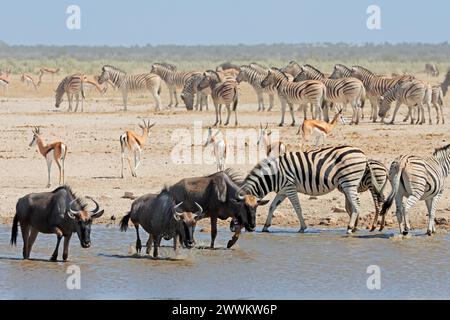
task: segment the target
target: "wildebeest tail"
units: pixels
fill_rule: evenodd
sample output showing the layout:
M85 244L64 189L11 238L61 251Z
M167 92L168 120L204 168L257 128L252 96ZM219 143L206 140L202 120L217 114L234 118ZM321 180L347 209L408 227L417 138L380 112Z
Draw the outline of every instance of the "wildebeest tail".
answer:
M11 234L11 238L10 243L12 245L16 245L17 240L18 228L18 218L17 213L14 217L13 222Z
M392 205L399 188L401 176L403 171L406 164L404 160L400 161L395 160L391 165L389 175L391 180L392 188L391 192L388 197L384 203L380 212L380 215L385 215L386 213Z
M130 221L131 212L129 212L121 219L120 224L120 231L124 232L127 231L128 227L129 219Z

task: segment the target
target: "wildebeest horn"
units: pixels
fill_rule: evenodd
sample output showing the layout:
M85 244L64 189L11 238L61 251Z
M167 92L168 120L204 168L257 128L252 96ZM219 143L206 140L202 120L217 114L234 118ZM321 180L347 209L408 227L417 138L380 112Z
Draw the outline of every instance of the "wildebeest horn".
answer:
M178 203L178 204L174 206L174 210L177 211L177 209L184 203L182 202Z
M203 213L203 209L196 201L195 203L196 205L199 209L199 211L195 214L200 215Z
M96 215L94 214L98 213L99 209L99 205L97 201L91 197L87 196L86 197L86 198L92 201L93 203L94 201L95 207L96 205L95 209L90 211L91 216L92 215Z
M73 199L70 203L69 208L69 210L68 214L70 218L75 219L76 216L78 216L80 211L76 210L74 210L72 209L72 205L76 200L77 202L77 199Z

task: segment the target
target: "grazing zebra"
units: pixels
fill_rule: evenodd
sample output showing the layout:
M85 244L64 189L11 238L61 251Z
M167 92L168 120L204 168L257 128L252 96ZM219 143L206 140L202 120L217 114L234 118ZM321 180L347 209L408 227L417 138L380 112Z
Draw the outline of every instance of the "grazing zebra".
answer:
M425 72L426 72L428 76L432 76L435 77L439 76L439 71L437 67L434 63L426 63L425 68Z
M60 82L55 92L55 107L59 108L61 103L63 100L64 93L67 96L69 105L68 112L72 111L72 106L73 98L76 97L76 106L75 111L76 113L78 108L80 97L82 101L81 111L83 112L84 99L85 99L83 87L83 83L85 76L82 74L74 74L66 77Z
M248 82L253 88L257 96L258 102L258 111L265 111L264 104L264 100L263 93L267 93L269 96L269 112L273 108L274 100L274 95L276 91L274 87L269 86L265 88L262 88L261 85L262 80L267 76L269 70L263 70L259 67L254 68L249 65L244 65L240 67L240 71L236 78L237 83L244 82Z
M33 85L34 89L37 90L37 85L34 80L32 76L32 75L26 73L22 73L21 76L21 81L25 83L28 88L31 85Z
M443 112L444 96L442 88L442 85L434 85L436 86L432 86L432 92L431 105L435 108L437 117L437 124L441 123L440 122L440 119L442 119L442 124L445 124L445 121Z
M363 83L358 79L352 77L348 77L337 79L330 79L325 77L325 75L311 65L306 64L300 67L300 71L295 78L294 82L309 80L318 80L324 83L326 87L326 101L335 104L339 104L345 107L349 103L351 104L353 111L351 124L359 124L360 110L364 107L366 92ZM328 118L328 108L325 108L324 112L326 121Z
M271 68L268 73L267 77L262 81L261 85L263 88L271 86L277 89L278 94L281 105L282 118L279 126L283 126L286 108L286 103L289 106L292 119L292 126L295 126L295 120L293 107L293 103L304 104L310 103L313 108L315 108L315 116L321 118L321 109L323 101L326 95L326 87L322 82L315 80L310 80L299 82L290 82L285 74L279 68Z
M235 125L238 125L237 115L238 95L238 89L237 82L233 80L229 80L221 81L219 74L215 71L211 70L207 70L203 75L203 77L198 86L201 91L209 86L211 89L211 94L215 108L216 118L215 126L218 124L222 124L221 111L222 104L226 105L227 111L227 119L224 125L228 125L231 113L230 109L230 105L233 104L233 109L235 116Z
M350 76L357 78L362 81L364 85L369 99L371 103L372 113L371 118L373 122L376 122L380 97L387 91L398 83L400 82L414 79L414 77L409 75L404 75L399 77L393 78L382 76L376 75L367 69L363 67L359 66L352 66Z
M181 72L177 71L175 66L165 63L156 63L152 65L151 73L156 74L161 77L161 78L166 84L169 90L170 98L170 102L168 106L171 107L173 103L173 97L175 100L175 107L179 106L178 105L177 88L181 89L185 86L187 79L196 74L202 74L199 72L194 71L186 72Z
M435 223L434 225L435 214L439 201L445 188L445 180L450 171L450 144L435 150L430 158L426 158L410 155L402 155L392 162L389 173L392 185L392 190L382 208L380 214L384 216L395 200L396 207L396 214L399 225L400 233L407 235L410 229L409 210L419 201L425 201L428 210L429 218L427 232L428 236L435 232ZM407 197L406 204L403 203L403 197Z
M443 93L444 97L445 96L448 90L448 88L450 84L450 69L447 73L445 78L441 85Z
M197 111L200 106L200 111L202 111L204 105L207 111L208 109L208 97L211 93L210 86L202 90L198 90L198 85L203 78L203 74L194 74L186 80L186 82L181 93L181 98L186 106L187 110L192 110L195 108ZM194 107L194 98L196 95L196 102Z
M366 170L358 188L358 193L362 193L368 190L370 191L374 204L375 208L375 214L373 222L370 231L374 231L376 229L378 222L378 217L383 204L385 200L384 194L384 190L389 180L389 176L388 169L380 162L376 160L370 159L368 161L369 165ZM385 225L385 215L383 215L379 230L382 231ZM375 186L372 178L371 171L377 183Z
M293 206L300 222L300 228L299 232L303 232L307 227L302 214L298 193L314 196L324 195L336 189L345 194L346 202L346 210L350 217L347 233L351 233L355 230L360 207L358 188L369 164L366 156L361 149L348 146L339 146L312 150L305 152L290 152L278 157L271 157L263 160L254 167L244 180L241 189L241 194L252 195L260 199L264 198L268 193L273 192L277 193L270 206L268 216L263 231L267 232L271 224L273 214L278 205L288 198ZM369 169L374 186L378 186L372 171ZM374 189L379 194L380 187Z
M430 125L431 123L430 107L431 103L431 86L423 81L416 79L412 80L403 82L399 82L394 86L389 89L381 96L379 101L380 107L378 115L381 117L383 123L387 112L390 108L392 102L396 100L396 106L391 120L388 124L394 124L396 115L401 104L405 104L409 107L408 116L403 120L405 121L411 116L411 124L414 124L413 113L413 108L418 106L418 118L416 123L425 124L425 119L423 105L428 106L429 120Z
M115 67L108 65L102 66L102 72L98 79L98 83L101 85L109 80L111 80L115 87L116 87L122 91L124 110L127 110L127 105L128 93L138 91L149 90L155 99L156 105L156 110L160 110L161 100L160 96L161 88L161 79L158 75L150 73L131 75L126 74L125 72Z

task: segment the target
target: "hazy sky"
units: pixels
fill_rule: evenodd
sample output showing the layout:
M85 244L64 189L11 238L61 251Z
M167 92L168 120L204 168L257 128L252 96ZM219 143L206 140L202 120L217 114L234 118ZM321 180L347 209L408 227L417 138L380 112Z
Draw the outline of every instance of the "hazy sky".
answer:
M411 1L403 0L327 0L194 0L130 0L126 1L106 0L42 0L36 1L15 0L2 2L2 26L0 30L0 39L10 44L87 45L102 45L191 44L234 44L326 42L350 42L354 43L369 42L422 42L435 43L449 40L450 23L448 17L450 10L450 2L446 0ZM381 30L370 31L366 26L367 17L366 8L373 3L381 8ZM73 4L81 8L81 30L70 30L66 28L67 7Z

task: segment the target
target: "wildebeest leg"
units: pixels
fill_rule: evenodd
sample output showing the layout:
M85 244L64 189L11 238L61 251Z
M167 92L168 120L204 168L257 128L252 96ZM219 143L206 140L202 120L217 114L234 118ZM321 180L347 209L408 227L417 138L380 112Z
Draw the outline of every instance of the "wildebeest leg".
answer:
M28 258L31 252L32 248L32 247L34 243L39 232L38 230L32 227L30 229L30 234L28 240L28 250L27 248Z
M217 217L212 217L212 215L210 219L211 223L211 239L210 248L213 249L214 247L215 240L217 235Z
M69 248L69 244L72 234L68 234L70 235L64 236L63 253L63 261L67 261Z
M28 242L30 234L30 226L26 223L20 223L21 230L23 242L23 258L28 260L30 252L28 250L29 247Z
M228 243L227 246L228 249L232 247L237 241L238 240L241 233L242 226L239 225L235 232L235 233L232 238Z
M162 237L160 236L158 236L154 238L153 241L154 248L153 257L156 258L158 257L158 251L161 241Z
M57 243L54 251L50 259L52 261L56 261L57 259L58 253L60 242L63 236L61 235L63 234L57 234Z
M150 254L152 246L153 238L153 237L150 233L149 238L146 244L146 254Z
M276 210L277 206L283 202L287 196L283 193L278 193L272 202L270 206L268 215L264 226L262 230L262 232L269 232L268 228L271 226L272 219L274 211Z
M175 235L173 239L173 248L176 254L177 248L177 235Z
M135 225L136 233L137 237L136 242L136 252L139 253L140 253L142 248L141 241L139 233L139 225Z

